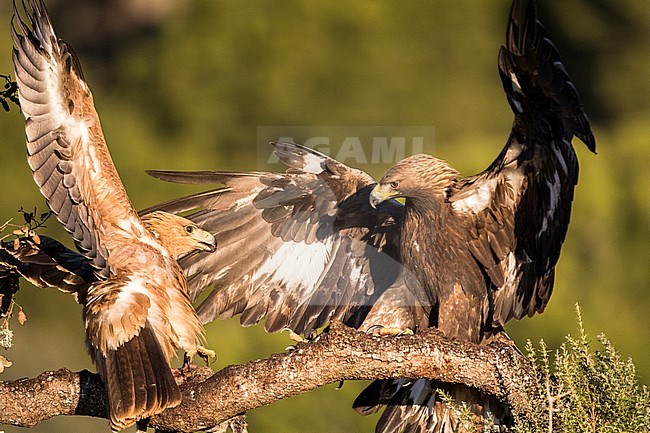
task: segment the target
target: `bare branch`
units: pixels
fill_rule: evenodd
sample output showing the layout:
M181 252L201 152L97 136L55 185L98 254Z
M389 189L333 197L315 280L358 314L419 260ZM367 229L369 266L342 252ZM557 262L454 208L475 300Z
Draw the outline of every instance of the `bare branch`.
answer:
M481 346L446 338L431 330L412 336L388 337L374 337L347 327L339 323L333 323L330 330L311 342L298 344L293 351L240 365L229 366L214 374L207 368L199 369L181 385L184 401L177 407L166 411L152 419L149 426L168 431L191 432L212 427L236 415L281 399L305 393L319 386L344 380L364 380L403 377L427 377L455 383L462 383L478 388L503 400L519 413L527 413L530 399L526 394L531 378L529 362L513 345L499 344ZM85 415L106 418L104 391L98 376L84 371L76 373L63 369L55 372L44 373L35 378L0 383L0 423L29 427L56 415Z

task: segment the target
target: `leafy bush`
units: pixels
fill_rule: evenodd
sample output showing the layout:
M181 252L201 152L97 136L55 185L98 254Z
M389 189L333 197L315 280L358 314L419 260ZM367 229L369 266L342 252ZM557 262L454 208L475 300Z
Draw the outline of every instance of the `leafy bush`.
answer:
M517 418L517 424L514 431L518 433L559 432L650 432L650 392L646 386L639 385L634 364L631 359L622 359L615 349L611 341L602 334L597 336L598 346L595 350L584 328L580 308L576 306L578 322L578 337L568 335L551 362L548 349L544 341L540 341L539 348L535 349L529 340L526 348L528 357L534 366L535 373L538 379L534 394L538 397L531 402L530 413Z

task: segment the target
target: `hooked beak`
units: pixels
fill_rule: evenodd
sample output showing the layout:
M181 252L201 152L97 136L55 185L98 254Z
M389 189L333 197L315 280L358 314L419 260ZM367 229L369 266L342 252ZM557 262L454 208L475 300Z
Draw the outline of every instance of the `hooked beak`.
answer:
M206 231L205 234L205 239L200 241L200 245L203 247L202 250L210 252L215 252L217 249L217 242L215 237L210 233Z
M374 208L376 208L378 204L384 201L397 196L397 193L387 184L383 184L377 183L371 192L369 198L370 205Z

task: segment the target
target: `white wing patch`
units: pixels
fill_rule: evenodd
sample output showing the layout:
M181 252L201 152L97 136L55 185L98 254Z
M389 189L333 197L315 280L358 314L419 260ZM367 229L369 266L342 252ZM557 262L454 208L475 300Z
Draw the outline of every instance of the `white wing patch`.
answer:
M131 277L128 283L120 288L120 292L116 299L115 304L116 308L111 309L111 315L121 316L125 311L117 311L125 309L120 307L129 308L127 307L133 295L137 293L146 295L148 298L148 290L144 287L144 282L141 278L137 277Z
M231 211L236 211L251 204L254 200L258 193L264 189L263 187L256 187L250 194L243 197L235 201L232 206Z
M514 90L518 93L523 95L523 93L518 79L515 73L514 72L510 72L509 75L511 80L515 87L514 86Z
M170 257L169 251L153 236L146 230L140 220L131 217L127 218L123 218L118 221L118 227L129 235L135 236L140 242L153 248L164 257Z
M496 186L498 179L494 178L476 185L473 189L473 193L462 199L453 202L452 206L456 211L463 212L472 212L477 214L484 209L491 203L493 192Z
M510 72L510 78L513 85L513 90L520 95L525 96L522 90L518 79L516 75L512 72ZM524 112L523 107L520 102L516 99L512 98L509 98L511 103L513 103L518 113L522 113Z
M472 212L476 215L491 205L494 193L499 183L505 180L514 193L514 199L521 197L525 177L520 167L516 167L516 162L513 163L505 167L502 171L500 176L476 182L475 184L466 191L461 194L463 198L457 199L452 199L451 205L454 210L458 212ZM507 155L514 159L517 154Z
M323 157L311 154L306 154L303 158L304 162L303 171L308 173L319 174L323 172L322 161L323 163Z
M520 275L520 269L517 262L514 252L510 252L507 257L507 269L505 275L505 281L504 285L506 288L510 287L514 289L517 288Z
M309 244L303 241L299 242L290 241L283 243L276 253L257 270L253 277L253 281L268 275L272 275L272 280L286 286L289 291L304 289L310 291L314 289L329 261L331 255L335 237L331 236L322 241Z
M158 307L153 303L144 282L141 278L136 277L130 279L127 284L119 287L119 293L110 307L106 306L101 309L100 317L98 321L106 334L107 338L101 338L102 344L107 345L101 350L111 349L115 349L133 338L143 326L148 316L158 316L161 314ZM146 306L147 310L142 310L140 314L136 316L133 311L139 309L134 306ZM109 293L104 293L99 296L107 296Z
M566 163L566 162L563 156L560 152L558 147L554 141L550 146L554 153L562 169L564 176L568 175L568 169ZM565 140L563 140L563 145L567 147L571 147L571 143Z
M226 266L221 268L215 276L214 279L217 281L226 276L232 267L233 266ZM249 273L242 278L244 282L250 278L250 277Z

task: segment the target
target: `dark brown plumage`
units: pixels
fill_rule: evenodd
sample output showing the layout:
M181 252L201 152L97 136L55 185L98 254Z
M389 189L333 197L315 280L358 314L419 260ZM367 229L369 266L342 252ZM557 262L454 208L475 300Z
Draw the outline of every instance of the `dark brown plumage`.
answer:
M20 287L19 282L20 273L13 270L12 267L8 266L3 263L5 259L2 249L0 249L0 318L2 318L9 312L14 296Z
M65 292L76 293L83 292L96 278L89 260L77 252L69 249L56 240L47 236L39 236L38 241L28 237L20 238L18 243L6 241L0 244L0 261L6 268L16 272L38 287L55 287Z
M12 23L13 55L21 107L26 119L28 162L35 180L53 213L71 235L86 262L78 260L56 245L36 247L34 255L22 256L27 261L12 268L25 274L38 284L56 284L65 290L80 292L84 310L87 346L107 389L111 428L121 429L179 403L180 393L171 374L169 359L180 348L190 353L207 352L202 346L202 327L188 297L186 282L176 259L197 250L212 251L216 248L214 237L182 217L162 212L153 213L141 220L133 209L108 152L90 90L84 80L78 60L69 45L57 38L42 0L30 0L22 3L22 18L15 3ZM29 251L20 249L10 254L14 259ZM55 262L41 261L43 252Z
M506 147L484 172L463 179L448 163L427 155L414 155L393 166L376 185L368 175L312 150L288 143L275 143L275 155L290 168L286 174L256 173L213 173L151 172L155 177L176 182L225 184L224 188L180 199L155 207L172 212L194 211L188 217L217 236L223 248L216 255L183 262L193 295L212 285L209 295L197 309L203 322L240 314L243 325L251 325L266 316L266 330L274 331L286 328L308 334L334 317L365 330L373 325L417 329L434 325L448 336L483 344L501 331L506 321L544 311L553 287L554 271L569 222L574 188L578 179L578 162L570 141L576 135L594 152L595 142L575 89L542 25L537 21L534 2L513 1L505 46L499 51L499 69L508 100L516 116ZM445 386L434 381L401 379L374 383L354 404L361 413L375 412L380 405L387 405L376 430L385 432L454 431L458 423L440 401L436 389ZM473 411L498 423L511 423L507 409L491 398L462 386L445 387L450 395L469 404ZM406 197L404 207L391 198Z

